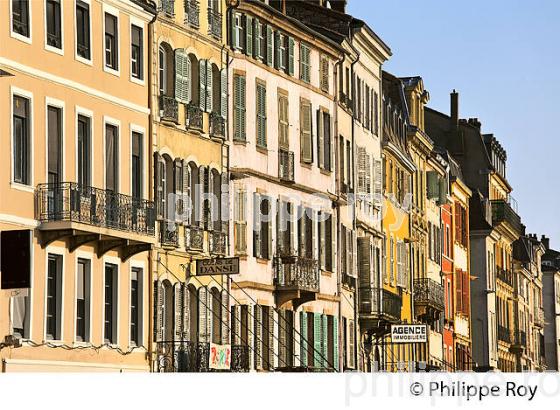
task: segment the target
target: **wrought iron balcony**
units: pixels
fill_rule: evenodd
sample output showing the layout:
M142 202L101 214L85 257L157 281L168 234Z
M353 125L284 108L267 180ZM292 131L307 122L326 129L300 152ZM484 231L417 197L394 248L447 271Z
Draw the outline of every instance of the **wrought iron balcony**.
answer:
M294 182L295 179L294 174L294 152L282 149L279 149L279 178L286 182Z
M203 129L203 112L198 104L190 103L186 105L186 109L185 122L187 129L191 130L202 131Z
M493 226L496 226L505 223L509 225L515 232L521 235L523 232L522 222L520 216L516 212L510 205L506 200L491 200L492 208L492 222Z
M155 236L155 211L153 202L132 197L107 190L83 186L77 183L69 182L64 182L57 184L40 184L37 188L37 219L44 224L55 222L73 222L101 228L108 228L142 235Z
M224 256L227 254L227 239L228 235L226 233L218 231L214 231L209 233L209 247L211 255Z
M222 40L222 16L220 12L216 11L211 8L208 8L208 30L209 30L208 34L212 36L218 40Z
M534 319L535 325L540 327L543 328L545 327L545 314L544 309L540 308L537 308L535 311Z
M512 342L512 337L511 333L509 329L503 326L498 325L498 340L506 343L511 344Z
M159 96L159 102L160 116L163 121L169 121L178 124L178 103L174 97L164 96Z
M198 0L185 0L185 18L184 22L185 24L197 29L200 27L200 5Z
M185 373L208 372L209 368L210 343L204 343L185 341L171 342L159 342L156 344L157 356L157 371L161 373Z
M158 11L162 11L167 17L173 18L175 15L175 0L159 0L159 2Z
M445 306L444 297L444 290L441 284L429 278L421 278L419 279L414 279L414 301L416 306L428 306L433 308L438 311L443 311Z
M287 257L279 256L274 259L275 269L275 284L277 289L290 290L302 290L312 292L319 292L319 272L318 261L314 259L305 258L297 256Z
M210 128L209 132L211 137L222 139L226 138L225 137L225 120L220 114L214 113L210 113Z
M515 286L514 285L514 277L513 272L499 268L497 271L497 279L511 287Z
M166 247L170 247L179 248L179 225L172 221L168 221L162 220L164 221L160 221L159 228L160 226L160 241L162 246Z
M362 287L358 289L359 309L360 315L367 316L375 316L391 322L399 321L401 317L402 300L400 296L381 288L366 287Z
M202 228L194 226L189 227L185 227L185 248L189 250L198 251L203 251L204 245L204 231Z
M233 345L231 348L231 372L249 372L249 346L239 345Z

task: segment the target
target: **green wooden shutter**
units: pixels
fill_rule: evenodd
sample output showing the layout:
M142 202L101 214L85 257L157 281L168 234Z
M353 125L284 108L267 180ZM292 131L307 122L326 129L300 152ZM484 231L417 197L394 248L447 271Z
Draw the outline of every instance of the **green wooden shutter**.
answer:
M175 340L181 340L183 333L183 305L182 307L183 299L183 287L181 283L176 283L174 286L174 299L175 307L174 311L175 321L174 325L175 335Z
M289 37L288 42L288 74L291 76L295 75L294 74L294 50L295 42L293 37Z
M214 87L213 80L212 65L208 60L206 63L206 111L210 113L213 111L213 85ZM215 85L218 86L218 84Z
M254 31L253 36L254 40L253 55L256 58L262 59L262 34L263 36L262 29L262 24L256 17L254 20Z
M245 77L241 75L235 75L234 78L234 140L245 141L246 137L246 90Z
M267 42L266 59L267 65L272 66L273 66L273 35L273 31L271 26L267 25L266 30L266 44Z
M307 362L309 348L308 343L308 337L307 332L308 328L307 323L307 313L302 311L300 314L300 364L303 368L308 366L308 360Z
M198 291L199 297L199 308L198 339L199 342L209 342L208 327L208 311L207 307L208 305L207 294L207 290L205 287L201 287Z
M199 105L201 110L206 111L206 98L207 76L207 60L199 60L199 77L200 81L199 88Z
M236 23L237 17L236 13L232 13L231 16L231 45L233 49L237 49L238 40L237 35L237 27Z
M433 171L429 171L427 174L428 190L428 199L432 199L440 197L439 196L439 185L438 176L437 172Z
M221 105L220 103L221 111L221 115L223 119L227 119L228 117L228 76L227 69L221 69L221 82L220 86L221 96Z
M274 66L277 70L281 68L281 46L282 36L280 32L277 30L274 34Z
M263 366L263 328L262 324L263 322L262 307L259 305L254 305L254 329L255 341L254 345L255 355L255 370L262 370Z
M253 196L253 251L254 257L258 258L262 258L261 251L262 248L261 243L262 240L261 235L260 206L261 199L259 193L254 193Z
M333 317L333 333L332 337L333 343L333 357L334 361L333 365L336 371L339 371L339 336L338 321L338 317L334 316Z
M230 313L229 304L229 295L226 290L222 290L221 295L221 321L222 319L221 326L221 341L222 345L231 344L230 333L230 324L229 311Z
M328 350L329 340L332 335L329 335L328 330L328 315L321 315L322 321L321 320L322 328L321 326L322 333L322 338L321 340L322 344L321 349L322 347L322 362L323 366L322 367L326 369L330 369L333 363L329 363L328 354Z
M190 331L191 327L190 316L190 302L191 304L190 297L191 297L189 288L185 286L183 289L183 302L182 311L183 319L182 317L183 323L183 337L186 341L190 339Z
M317 145L318 165L320 168L324 168L324 135L323 116L321 110L317 110Z
M184 69L183 66L184 64L183 51L178 48L175 52L175 98L179 101L183 102L184 93L183 86L184 82L182 77Z
M253 56L254 50L253 46L254 44L254 34L253 19L251 16L247 16L246 19L246 26L245 30L246 36L246 44L245 49L246 55L251 56Z
M322 314L318 313L313 314L314 321L313 325L314 337L314 368L323 368L323 354L322 356L323 348L323 341L322 318Z

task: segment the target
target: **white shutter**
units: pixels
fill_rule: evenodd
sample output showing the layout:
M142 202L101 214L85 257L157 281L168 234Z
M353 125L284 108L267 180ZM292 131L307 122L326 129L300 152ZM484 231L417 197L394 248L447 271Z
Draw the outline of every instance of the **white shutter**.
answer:
M199 104L201 110L206 111L206 100L207 78L207 60L199 60Z
M226 290L222 290L221 295L221 308L222 312L221 317L222 322L221 323L221 341L222 345L226 345L231 344L230 335L230 321L229 314L230 310L229 305L229 295Z
M192 192L190 184L191 182L191 176L190 167L187 161L183 160L182 166L183 170L183 190L182 188L183 196L183 221L186 226L190 226L191 210L192 205L193 207L193 201L191 197L191 192Z
M184 53L180 48L175 51L175 98L179 101L183 102L183 99L185 92L183 88L184 80L183 82L184 64L185 59L184 57Z
M163 291L162 284L158 281L154 281L154 334L154 338L156 342L163 341L163 316L164 318L163 309Z
M324 135L323 116L321 110L317 110L317 144L318 160L318 164L320 168L324 168Z
M221 93L221 115L223 119L228 119L228 76L227 69L221 69L221 83L220 87Z
M262 307L259 305L254 305L254 335L255 339L254 343L255 359L255 370L263 370L263 337L262 314Z
M199 342L205 343L210 342L209 337L208 316L208 296L207 298L208 293L206 287L202 287L198 290L199 300L199 333Z
M191 326L190 319L190 298L191 296L189 288L185 286L183 289L183 307L182 305L183 310L182 315L183 313L183 337L185 340L189 340L191 332L190 331Z
M206 74L206 111L209 113L213 111L213 88L214 86L213 81L212 64L207 60L206 69L207 73ZM218 84L214 85L218 87Z
M374 189L375 199L375 205L380 206L382 203L382 189L383 183L382 162L379 158L374 160L375 172L375 177L374 181L375 181Z
M176 283L174 286L174 295L175 309L174 313L175 319L175 340L180 340L183 336L183 292L183 287L181 283Z
M322 211L319 220L319 235L320 245L319 249L320 261L320 267L322 270L326 270L326 261L327 257L326 248L326 226L328 221L323 221L324 215Z

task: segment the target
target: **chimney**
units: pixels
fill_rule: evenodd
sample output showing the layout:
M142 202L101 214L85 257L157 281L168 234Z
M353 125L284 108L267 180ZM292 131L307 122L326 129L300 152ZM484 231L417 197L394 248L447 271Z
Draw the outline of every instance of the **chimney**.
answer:
M346 12L346 8L347 0L330 0L329 4L330 2L331 9L339 12L344 13Z
M544 235L542 235L541 241L547 251L548 250L550 249L550 239Z
M479 130L481 130L481 123L478 118L470 118L468 121L469 124L475 127Z
M458 128L459 118L459 95L456 91L455 88L451 94L451 125L454 130Z

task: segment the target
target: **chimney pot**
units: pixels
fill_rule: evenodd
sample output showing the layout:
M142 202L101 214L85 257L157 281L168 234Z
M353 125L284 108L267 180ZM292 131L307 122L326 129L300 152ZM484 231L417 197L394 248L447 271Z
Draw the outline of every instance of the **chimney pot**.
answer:
M452 93L451 94L451 116L452 128L455 129L458 127L459 121L459 95L455 89L454 89Z
M547 251L548 250L550 249L550 239L544 235L542 235L541 241Z

